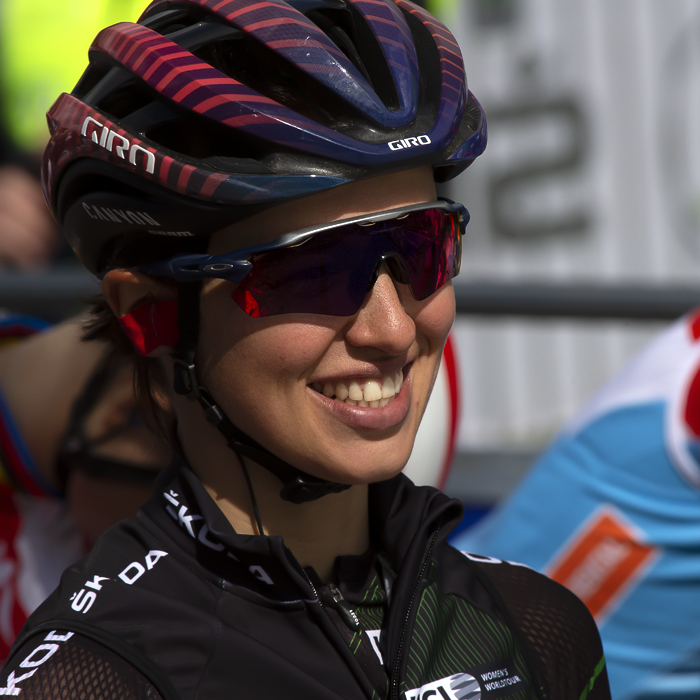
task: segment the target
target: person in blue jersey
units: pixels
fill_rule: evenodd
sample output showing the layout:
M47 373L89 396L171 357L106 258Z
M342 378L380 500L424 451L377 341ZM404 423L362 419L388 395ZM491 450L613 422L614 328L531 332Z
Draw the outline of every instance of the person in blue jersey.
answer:
M45 156L44 182L53 211L83 264L102 279L104 300L94 311L102 337L131 342L141 394L160 418L176 457L137 516L104 533L89 556L65 572L58 588L27 622L0 677L0 692L29 700L46 697L169 700L294 697L318 700L543 698L605 700L610 697L600 639L591 615L569 590L527 568L458 553L445 540L462 515L462 505L433 488L417 486L401 473L411 453L456 312L452 279L457 275L468 214L463 205L438 198L435 184L457 176L485 150L486 126L482 109L467 88L461 53L449 29L410 0L156 0L137 22L107 27L94 41L88 68L73 92L59 97L47 118L53 134Z
M677 322L658 337L583 408L538 461L514 494L481 522L454 539L454 546L484 555L520 561L554 578L574 591L594 614L602 635L613 695L620 700L689 700L700 695L700 312L694 311Z
M83 342L83 319L76 319L50 327L39 319L5 312L0 317L0 553L0 663L5 659L16 636L26 619L56 586L64 569L84 555L103 531L120 520L135 513L151 492L156 472L168 463L169 452L166 446L137 416L132 384L133 368L128 359L120 358L102 342Z

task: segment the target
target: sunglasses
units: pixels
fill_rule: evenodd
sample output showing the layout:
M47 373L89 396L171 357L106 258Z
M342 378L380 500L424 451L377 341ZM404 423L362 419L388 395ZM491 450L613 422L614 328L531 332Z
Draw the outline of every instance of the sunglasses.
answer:
M254 318L293 313L310 313L339 316L352 316L359 310L378 277L380 269L384 263L396 282L409 285L415 300L425 300L460 272L462 239L470 216L463 205L446 200L420 204L311 227L286 234L271 242L218 255L189 254L141 267L141 271L152 276L173 278L181 283L215 277L237 283L231 297L245 313Z

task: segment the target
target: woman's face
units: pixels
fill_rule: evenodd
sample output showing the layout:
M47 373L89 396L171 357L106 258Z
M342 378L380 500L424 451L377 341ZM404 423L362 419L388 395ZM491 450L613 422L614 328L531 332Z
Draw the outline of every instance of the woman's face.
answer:
M410 456L416 432L429 397L445 341L453 321L455 308L452 286L448 284L426 300L416 302L407 286L396 283L384 268L360 310L351 318L302 313L250 319L232 300L233 283L214 279L205 284L201 300L202 321L197 363L200 378L235 425L278 456L313 476L343 483L368 483L389 478L401 470ZM313 225L436 199L431 170L426 167L355 183L274 208L214 235L209 252L219 253L275 238L284 233ZM363 399L379 401L379 407L355 405L340 400L350 393L349 400L361 390Z

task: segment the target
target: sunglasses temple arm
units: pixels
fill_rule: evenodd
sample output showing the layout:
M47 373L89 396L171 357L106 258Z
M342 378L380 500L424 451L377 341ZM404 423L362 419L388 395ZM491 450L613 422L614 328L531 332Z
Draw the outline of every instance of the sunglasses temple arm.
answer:
M201 280L207 278L220 278L235 282L242 280L249 272L252 266L246 261L238 261L234 263L216 263L217 257L204 254L192 254L141 266L139 270L147 275L155 277L166 277L182 283ZM203 269L205 265L213 269Z

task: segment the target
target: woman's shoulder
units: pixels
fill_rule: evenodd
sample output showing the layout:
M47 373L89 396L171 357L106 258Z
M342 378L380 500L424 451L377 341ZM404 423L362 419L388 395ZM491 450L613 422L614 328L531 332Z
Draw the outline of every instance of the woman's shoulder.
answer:
M123 657L91 638L80 634L66 631L51 630L31 637L22 644L0 673L0 695L20 696L24 700L44 700L54 698L98 697L102 700L164 700L162 696L151 682L133 665Z
M118 525L104 533L91 553L65 571L58 587L30 616L14 643L9 659L0 676L0 695L19 694L26 700L54 697L82 697L77 690L64 694L66 688L85 689L86 697L98 697L102 699L157 700L169 696L170 683L149 659L152 646L163 642L163 621L172 618L178 607L178 601L163 593L171 590L174 570L168 561L174 558L166 542L160 541L134 518ZM158 630L157 634L145 636L137 633L144 626ZM163 688L169 689L163 697Z
M505 619L514 630L547 689L550 697L568 697L578 688L576 697L603 699L610 697L601 639L594 619L584 604L574 593L550 578L522 564L463 552L448 546L445 556L445 563L448 569L448 587L456 593L457 578L453 569L459 568L460 561L473 571Z
M479 555L450 548L461 560L466 559L477 572L482 580L486 579L496 590L511 611L526 608L530 611L541 605L545 606L551 616L566 615L579 619L587 626L592 625L595 629L595 622L582 601L571 591L552 579L530 567L519 562L502 560L494 557Z

